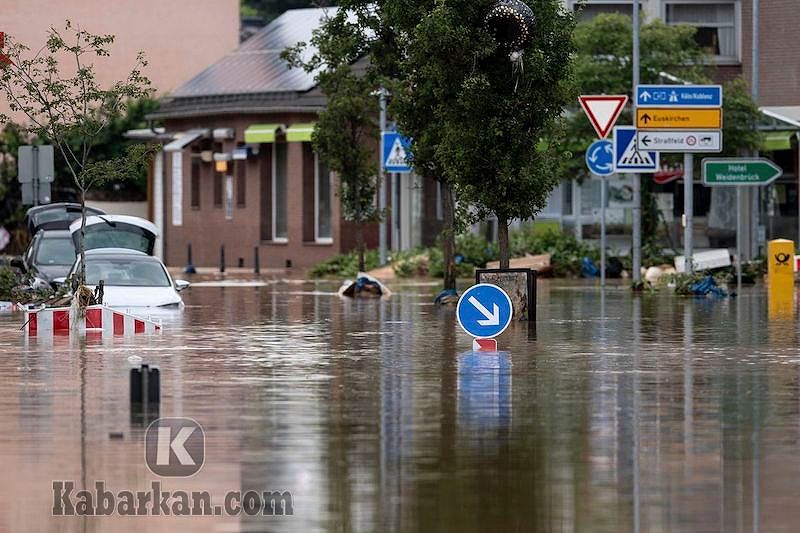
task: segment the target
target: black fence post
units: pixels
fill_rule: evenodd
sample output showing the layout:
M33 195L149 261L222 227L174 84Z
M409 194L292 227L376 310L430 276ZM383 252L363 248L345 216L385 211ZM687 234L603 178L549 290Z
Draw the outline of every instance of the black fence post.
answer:
M226 272L225 271L225 247L223 243L220 248L220 258L219 271L222 273Z
M260 274L260 264L259 247L255 245L254 250L254 271L256 274Z
M191 243L187 243L187 264L185 268L185 273L190 274L196 274L196 269L193 264L192 253L192 247Z

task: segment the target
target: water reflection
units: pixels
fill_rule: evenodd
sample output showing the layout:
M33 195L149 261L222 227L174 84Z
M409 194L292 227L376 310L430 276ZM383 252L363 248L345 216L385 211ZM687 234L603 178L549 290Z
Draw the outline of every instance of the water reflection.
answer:
M204 426L207 437L206 466L193 478L163 480L171 489L210 490L219 504L226 490L291 490L294 502L294 517L148 518L147 527L155 531L487 531L789 531L800 518L793 495L799 479L800 399L796 315L771 321L766 292L746 289L736 300L681 299L659 294L633 296L625 289L539 283L538 324L514 323L500 339L501 353L469 353L470 340L456 327L452 310L430 306L432 288L410 286L386 301L347 301L335 296L335 284L274 281L259 287L194 287L186 295L187 310L165 319L165 332L157 338L21 339L19 315L0 315L0 454L5 482L0 489L0 531L129 531L132 518L51 518L53 479L73 479L90 487L96 479L119 489L146 490L153 478L142 460L143 425L132 423L128 397L129 356L161 368L162 416L191 416Z

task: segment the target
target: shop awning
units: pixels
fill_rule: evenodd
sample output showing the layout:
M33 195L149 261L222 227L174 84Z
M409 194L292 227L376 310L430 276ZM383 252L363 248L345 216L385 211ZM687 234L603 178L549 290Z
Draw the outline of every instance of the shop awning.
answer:
M163 150L167 152L175 152L183 150L186 146L197 139L207 135L209 131L205 130L195 129L175 134L175 140L165 145Z
M294 124L289 127L286 133L287 142L310 142L313 131L314 131L315 123L297 123L299 124Z
M276 124L255 124L248 127L244 132L245 142L249 144L270 143L274 143L278 131L285 127L281 124L274 123Z
M798 132L792 131L768 131L764 133L764 137L760 147L761 151L770 151L791 150L791 138Z

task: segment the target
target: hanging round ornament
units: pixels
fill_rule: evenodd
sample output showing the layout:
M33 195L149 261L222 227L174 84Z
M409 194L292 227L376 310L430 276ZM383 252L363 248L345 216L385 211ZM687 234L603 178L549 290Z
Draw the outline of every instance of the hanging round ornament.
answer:
M501 46L508 48L512 54L521 55L522 51L531 38L534 27L534 14L530 7L521 0L498 0L492 7L484 20L487 28Z

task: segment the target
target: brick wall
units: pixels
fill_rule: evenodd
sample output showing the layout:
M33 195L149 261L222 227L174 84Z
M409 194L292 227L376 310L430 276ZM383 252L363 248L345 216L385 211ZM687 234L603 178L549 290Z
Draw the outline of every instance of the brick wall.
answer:
M800 23L800 3L796 0L760 0L760 7L760 92L759 105L800 105L800 61L795 36ZM742 0L742 68L747 78L751 80L752 64L752 0Z
M287 243L261 240L262 199L270 196L271 165L267 157L267 180L262 175L262 156L248 160L246 170L246 200L243 206L238 205L235 163L230 161L227 175L233 176L233 215L231 220L226 219L224 206L214 206L214 163L203 163L200 182L200 207L191 207L191 145L182 152L183 180L183 223L179 226L172 225L172 154L165 154L164 171L164 228L165 260L169 266L185 265L187 258L187 244L192 243L194 266L218 266L221 245L225 245L226 265L230 267L237 266L241 257L245 267L252 268L254 261L254 247L259 248L261 266L265 268L283 268L289 260L294 268L306 268L334 255L355 247L353 226L341 220L335 176L333 186L332 221L333 243L317 243L312 240L314 199L313 192L313 169L306 168L314 162L306 143L287 143ZM278 123L289 124L314 121L314 115L288 114L268 116L225 116L167 120L167 131L177 132L195 128L234 128L234 139L222 141L222 151L231 152L244 138L244 131L249 125L261 123ZM377 224L370 224L364 229L368 247L377 247ZM272 151L272 145L265 144L260 148Z

